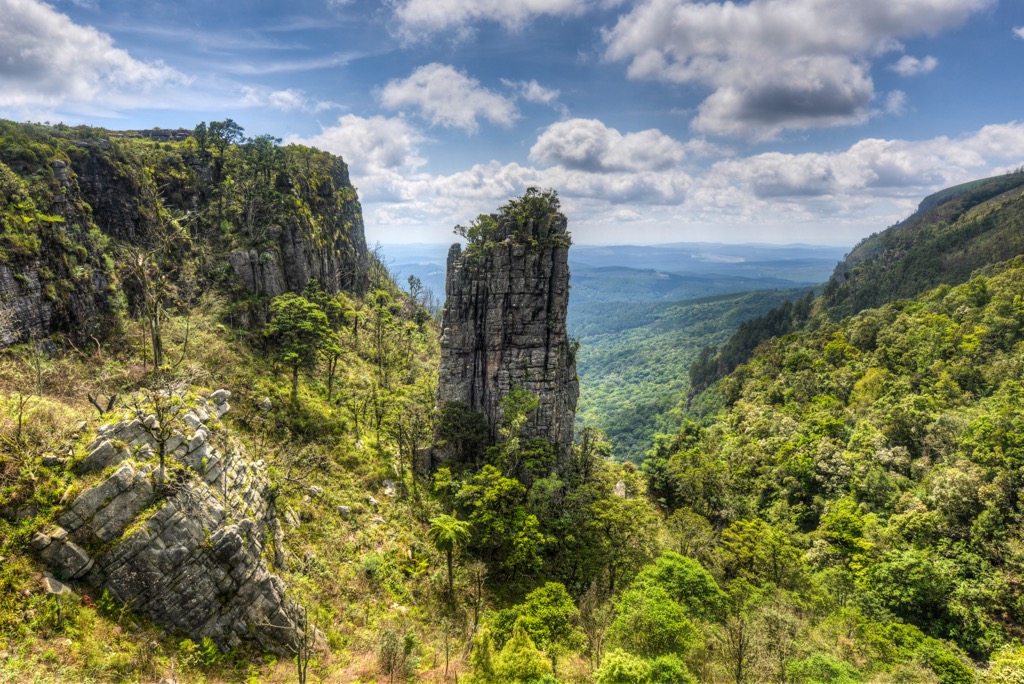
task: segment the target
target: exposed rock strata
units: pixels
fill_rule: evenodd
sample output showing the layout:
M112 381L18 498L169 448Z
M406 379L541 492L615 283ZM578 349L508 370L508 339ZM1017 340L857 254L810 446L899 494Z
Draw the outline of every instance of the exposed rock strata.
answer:
M225 651L248 639L273 652L286 653L305 627L300 609L286 596L283 582L269 571L261 555L267 533L279 538L271 488L262 462L251 462L236 444L223 451L213 445L215 434L206 422L227 412L229 392L220 390L188 412L181 423L185 431L177 431L166 441L169 494L165 497L158 492L155 416L144 416L103 428L77 469L82 472L116 468L113 473L79 495L57 518L58 526L33 538L33 546L59 579L80 581L106 591L117 601L197 640L207 637ZM173 462L184 464L184 469L172 467Z
M49 129L27 126L23 133L40 143L23 151L19 143L0 147L0 213L20 226L23 218L33 235L12 246L0 244L0 348L57 333L68 335L78 345L102 338L116 323L116 313L124 301L136 312L142 293L116 266L123 258L118 245L152 248L166 231L168 217L179 217L192 233L193 248L207 247L206 253L222 255L220 263L202 262L199 287L243 285L252 293L266 297L303 289L313 278L328 292L363 291L367 287L369 263L360 204L342 158L293 145L280 151L263 192L275 194L249 218L242 217L217 179L222 159L180 144L186 131L135 131L125 135L97 130ZM149 137L164 146L141 149L128 138ZM41 223L31 213L20 215L27 199L47 219Z
M448 258L438 394L440 403L456 401L482 413L486 418L494 439L502 422L502 401L516 385L538 397L540 404L524 428L524 437L544 437L567 452L572 443L576 407L579 391L574 355L566 331L566 314L569 294L568 239L565 216L555 213L546 220L530 220L524 227L507 220L499 225L496 234L482 244L472 244L463 252L458 243L451 247Z

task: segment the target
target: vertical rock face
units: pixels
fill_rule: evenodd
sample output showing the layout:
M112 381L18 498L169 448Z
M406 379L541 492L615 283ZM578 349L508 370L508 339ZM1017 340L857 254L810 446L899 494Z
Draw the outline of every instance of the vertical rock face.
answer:
M494 439L502 422L502 401L513 387L521 387L539 398L539 408L530 416L523 435L527 437L543 437L567 451L572 444L575 413L579 390L574 354L566 332L566 315L569 291L568 248L570 243L565 216L556 212L541 219L528 218L520 224L506 216L491 216L497 223L486 239L473 242L463 251L457 243L449 249L438 396L440 403L459 402L485 415Z
M368 257L360 204L355 196L345 163L339 158L334 158L330 171L308 203L319 220L319 230L315 234L294 215L281 225L273 225L268 228L269 241L273 246L260 252L254 249L234 251L229 257L229 263L251 292L268 296L277 296L289 291L300 292L311 279L316 279L327 292L355 291L360 292L366 290L368 279Z
M303 289L314 278L327 292L366 291L369 267L361 207L342 158L296 145L278 148L274 163L258 175L248 165L245 146L234 146L225 159L181 142L187 132L142 131L124 134L0 122L0 348L60 332L80 342L103 339L106 330L115 329L123 301L135 312L140 294L123 267L122 246L154 249L173 218L191 232L191 247L183 248L178 264L190 259L199 288L218 286L234 292L241 283L251 293L265 297ZM158 143L139 142L146 137Z

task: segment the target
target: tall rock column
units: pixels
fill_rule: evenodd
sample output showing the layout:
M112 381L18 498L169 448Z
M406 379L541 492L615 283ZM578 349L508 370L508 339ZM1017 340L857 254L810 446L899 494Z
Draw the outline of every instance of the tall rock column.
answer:
M570 242L565 216L557 211L557 197L551 205L523 206L532 197L529 193L501 209L503 213L479 218L480 224L469 230L469 243L465 250L454 244L448 254L438 396L441 405L455 400L485 415L493 439L497 438L502 419L502 401L514 387L521 387L539 399L539 408L529 416L523 437L544 437L567 453L571 445L579 388L573 350L565 329L569 289L568 249Z

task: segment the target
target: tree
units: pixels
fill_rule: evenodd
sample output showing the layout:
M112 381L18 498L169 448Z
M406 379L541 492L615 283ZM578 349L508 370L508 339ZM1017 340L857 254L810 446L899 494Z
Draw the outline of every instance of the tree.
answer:
M293 293L287 293L273 299L270 306L270 320L264 330L264 334L270 346L274 358L291 369L292 374L291 400L294 407L298 405L298 386L300 369L313 367L318 355L331 332L326 315L318 306L300 295Z
M493 628L501 641L509 638L515 626L520 624L537 646L546 651L551 658L554 668L558 654L572 650L582 644L584 636L575 625L579 617L579 609L563 585L556 582L549 582L528 594L523 602L509 609L499 611L492 623Z
M621 595L617 603L617 615L609 631L609 642L648 659L668 654L685 654L698 640L700 634L688 618L686 609L659 586L651 584L635 584Z
M601 666L595 673L595 683L600 684L650 684L651 668L644 659L626 652L620 649L615 649L606 656Z
M657 548L658 519L656 513L645 499L637 498L628 499L613 496L597 501L593 508L593 518L590 524L599 538L609 579L609 593L614 593L618 579L628 580L627 575L636 571L651 559Z
M207 129L207 138L210 144L217 152L215 160L215 182L221 182L225 155L227 148L231 145L240 143L244 138L244 128L231 119L227 119L223 121L211 121Z
M699 618L713 620L719 618L724 614L726 597L712 576L696 561L672 552L665 552L652 564L645 567L634 581L634 585L649 584L661 587L676 601L685 606L689 614Z
M453 557L455 549L466 543L470 539L469 523L461 521L450 515L443 515L430 519L431 525L428 531L428 538L438 551L445 553L446 557L448 578L448 592L450 596L453 591Z
M501 650L496 660L495 669L499 681L520 684L542 684L552 671L552 666L544 654L535 644L521 623L517 622L513 629L512 636Z
M727 576L742 578L759 585L765 582L770 582L781 588L792 589L803 581L805 569L800 549L795 547L784 532L759 519L737 521L722 532L723 559Z

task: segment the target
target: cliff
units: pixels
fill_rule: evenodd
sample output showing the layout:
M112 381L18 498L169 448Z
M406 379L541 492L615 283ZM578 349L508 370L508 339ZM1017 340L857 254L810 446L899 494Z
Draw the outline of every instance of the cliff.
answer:
M274 503L275 494L261 460L254 462L211 423L228 411L229 392L221 390L189 407L176 401L164 403L163 427L155 414L144 414L103 427L74 469L86 476L99 471L107 473L72 500L57 517L57 525L34 536L31 545L60 580L81 582L109 594L114 600L198 641L207 637L225 651L249 640L266 649L285 655L306 627L299 607L286 597L283 582L270 573L262 557L264 538L278 526ZM162 449L166 456L167 483L161 485L159 455Z
M569 290L568 249L570 242L565 215L557 212L557 203L547 206L528 193L466 231L471 241L465 250L453 244L448 256L438 392L439 403L458 402L484 415L494 440L502 423L502 401L514 387L521 387L539 399L538 407L529 417L522 436L545 438L566 452L571 445L579 388L573 348L565 330Z
M189 306L199 294L214 288L227 293L258 295L256 301L235 304L242 322L259 321L263 308L258 299L301 290L314 278L329 292L366 290L368 262L360 204L342 158L298 145L281 146L270 137L243 138L239 127L229 129L219 137L189 136L187 131L114 132L84 127L47 126L0 121L0 328L0 347L61 332L76 341L103 337L117 326L122 311L139 312L146 294L135 276L140 255L155 263L174 288L166 306Z

